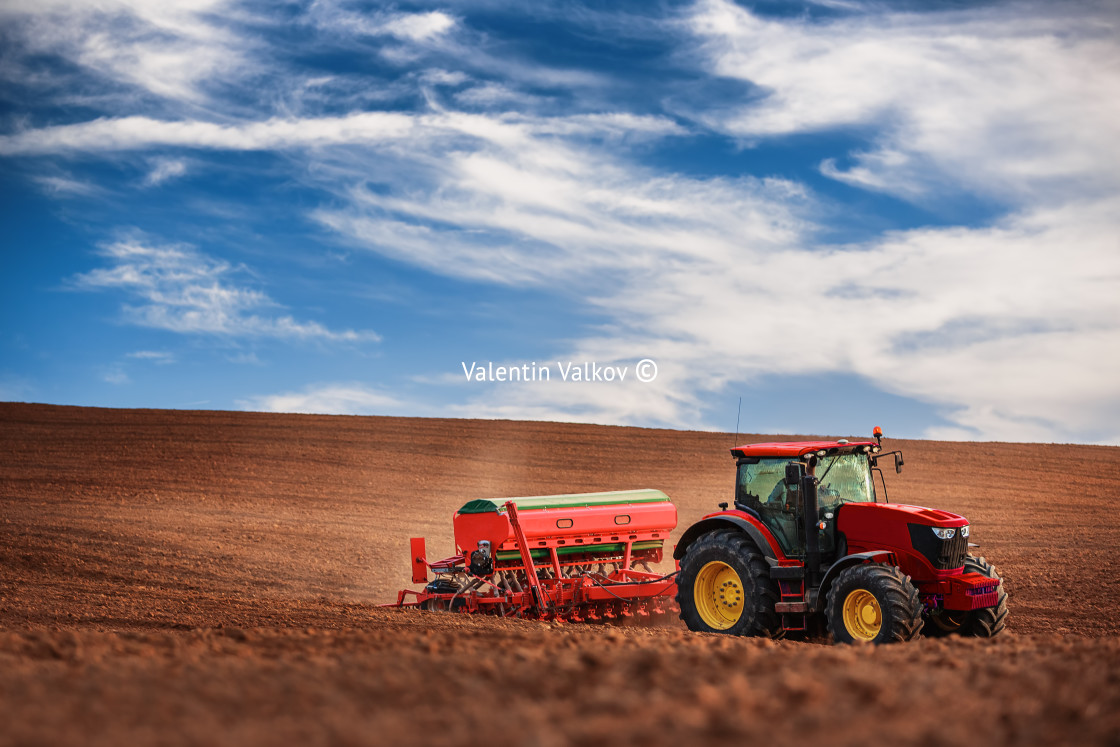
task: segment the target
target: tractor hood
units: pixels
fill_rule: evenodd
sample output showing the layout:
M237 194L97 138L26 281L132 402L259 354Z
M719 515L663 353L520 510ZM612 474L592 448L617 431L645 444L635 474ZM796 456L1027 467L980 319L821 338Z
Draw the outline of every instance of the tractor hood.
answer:
M895 548L911 547L909 524L933 527L959 527L967 525L968 521L962 516L945 511L904 504L868 503L845 503L838 509L837 528L847 538L850 547L857 542L861 544L871 543L880 546L888 545Z
M889 503L845 503L840 512L840 521L873 522L900 522L904 524L914 523L928 526L945 527L959 527L969 524L965 517L950 512L913 505Z
M905 571L912 575L919 571L915 564L923 558L936 570L948 570L961 567L967 548L968 519L950 512L905 504L847 503L840 506L837 513L837 529L846 539L849 553L877 550L889 550L898 553ZM935 529L956 529L947 533L943 539Z

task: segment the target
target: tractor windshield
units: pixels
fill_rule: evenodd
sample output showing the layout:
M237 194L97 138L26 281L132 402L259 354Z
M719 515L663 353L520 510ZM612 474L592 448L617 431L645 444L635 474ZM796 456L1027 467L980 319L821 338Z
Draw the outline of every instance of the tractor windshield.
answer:
M817 464L814 473L820 482L818 489L818 507L832 509L845 502L875 502L875 496L867 457L862 454L843 454L835 456L822 458Z

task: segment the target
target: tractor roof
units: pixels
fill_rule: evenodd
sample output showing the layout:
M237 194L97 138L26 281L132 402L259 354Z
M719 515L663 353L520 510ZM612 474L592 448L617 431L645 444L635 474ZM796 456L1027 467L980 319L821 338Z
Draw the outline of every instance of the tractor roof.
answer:
M822 450L834 453L850 453L859 449L864 446L874 447L878 444L873 440L856 440L847 442L833 441L773 442L766 443L748 444L732 448L730 453L737 458L748 457L798 457Z

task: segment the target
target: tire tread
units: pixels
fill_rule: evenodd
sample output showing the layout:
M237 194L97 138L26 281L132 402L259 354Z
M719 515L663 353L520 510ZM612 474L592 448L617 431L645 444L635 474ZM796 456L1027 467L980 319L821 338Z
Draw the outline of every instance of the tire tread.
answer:
M688 547L681 561L681 574L678 578L678 587L676 599L680 612L679 616L690 629L697 630L698 615L692 597L692 585L679 583L690 560L706 550L720 547L731 556L738 558L747 567L751 588L748 593L754 602L754 622L736 634L776 638L784 636L779 617L774 609L779 596L769 575L769 566L751 538L737 528L715 530L700 537ZM730 633L730 630L713 632Z
M977 557L970 555L965 560L964 573L978 573L987 577L999 580L997 588L997 602L994 606L974 610L965 627L968 634L977 637L992 637L999 634L1005 629L1009 612L1008 603L1008 596L1001 578L992 564L988 562L984 556Z
M843 628L842 618L839 611L842 592L845 597L855 588L864 588L877 594L884 617L881 638L874 643L904 642L917 638L923 627L922 606L917 589L911 581L898 567L875 563L866 563L844 569L829 589L826 599L826 624L829 633L835 642L848 643L846 630L839 635L837 628Z

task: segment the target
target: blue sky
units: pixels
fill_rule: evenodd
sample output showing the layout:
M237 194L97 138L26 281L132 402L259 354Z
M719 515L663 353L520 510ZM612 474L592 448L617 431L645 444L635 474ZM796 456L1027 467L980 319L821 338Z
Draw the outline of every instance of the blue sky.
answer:
M851 434L882 424L888 435L953 439L1120 443L1120 10L1112 3L725 2L593 4L496 0L432 3L11 0L0 9L0 214L3 225L0 399L85 405L540 419L731 431L741 396L743 432ZM549 381L467 381L461 365L548 366ZM562 381L558 364L573 361L626 368L624 381ZM657 362L656 380L635 378L642 358Z

